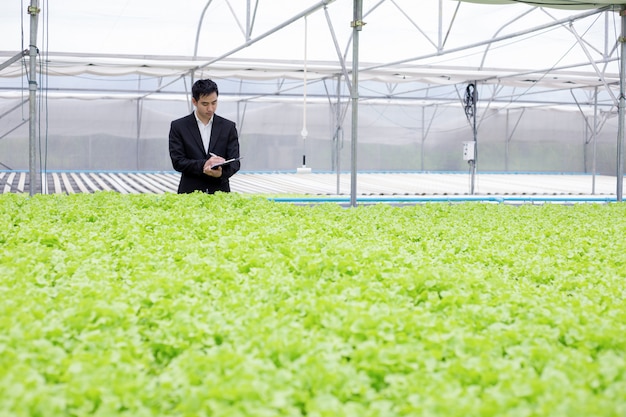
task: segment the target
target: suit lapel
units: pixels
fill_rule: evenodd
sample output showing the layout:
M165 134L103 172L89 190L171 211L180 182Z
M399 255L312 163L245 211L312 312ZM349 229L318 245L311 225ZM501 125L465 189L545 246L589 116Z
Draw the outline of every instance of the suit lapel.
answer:
M202 139L194 113L188 116L189 119L188 126L191 136L198 147L203 150L203 152L206 156L206 150L203 145Z

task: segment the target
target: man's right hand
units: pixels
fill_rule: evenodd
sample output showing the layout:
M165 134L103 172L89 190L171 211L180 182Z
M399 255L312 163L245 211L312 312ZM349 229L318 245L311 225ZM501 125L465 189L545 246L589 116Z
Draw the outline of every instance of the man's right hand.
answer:
M222 176L222 168L221 166L214 169L211 168L214 164L219 163L224 161L224 158L217 156L211 156L205 163L203 169L203 174L213 177L218 178Z

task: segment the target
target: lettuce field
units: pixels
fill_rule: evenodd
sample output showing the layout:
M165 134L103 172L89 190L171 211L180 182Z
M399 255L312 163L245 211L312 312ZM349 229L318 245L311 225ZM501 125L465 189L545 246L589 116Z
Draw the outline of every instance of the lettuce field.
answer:
M14 417L99 416L357 417L380 416L529 417L626 416L626 207L623 203L566 205L425 204L407 207L372 205L346 209L332 203L302 207L239 194L127 195L104 193L67 195L0 194L0 415Z

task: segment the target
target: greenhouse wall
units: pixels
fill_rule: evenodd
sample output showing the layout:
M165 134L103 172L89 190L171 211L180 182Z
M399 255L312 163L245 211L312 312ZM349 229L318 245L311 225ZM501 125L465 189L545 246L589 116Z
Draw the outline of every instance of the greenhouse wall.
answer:
M168 134L171 121L191 112L188 101L117 99L103 98L97 100L49 99L42 105L37 126L39 141L36 152L44 169L52 170L172 171L168 150ZM541 108L512 111L478 108L478 170L495 172L593 172L614 176L616 165L617 118L608 119L602 126L595 145L588 127L594 120L586 120L581 112ZM227 100L219 103L218 114L236 121L240 136L243 171L289 171L301 166L305 155L307 166L319 171L350 170L351 124L349 104L306 103L306 127L303 122L305 111L303 102L251 102L246 104ZM366 101L359 104L358 171L462 171L470 169L462 157L463 142L473 140L472 128L461 105L430 105L370 103ZM4 169L27 170L29 162L28 107L18 98L0 100L0 161ZM306 139L301 134L304 126L307 131Z

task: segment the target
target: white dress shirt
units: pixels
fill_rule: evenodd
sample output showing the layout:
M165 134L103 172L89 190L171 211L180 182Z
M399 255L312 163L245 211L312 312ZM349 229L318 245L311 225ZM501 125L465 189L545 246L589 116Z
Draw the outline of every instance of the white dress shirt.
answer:
M208 149L210 141L211 134L213 121L213 116L206 125L198 118L197 114L194 110L194 113L202 139L203 144L205 152L208 154Z

